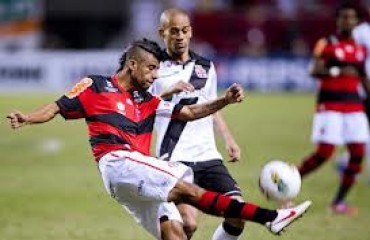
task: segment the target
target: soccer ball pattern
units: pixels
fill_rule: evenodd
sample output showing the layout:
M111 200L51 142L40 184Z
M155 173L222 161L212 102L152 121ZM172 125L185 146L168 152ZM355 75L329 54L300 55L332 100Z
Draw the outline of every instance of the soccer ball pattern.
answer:
M280 160L273 160L264 165L261 171L259 178L259 186L262 192L266 197L267 199L279 202L286 202L292 200L299 194L301 186L301 177L298 170L295 166Z

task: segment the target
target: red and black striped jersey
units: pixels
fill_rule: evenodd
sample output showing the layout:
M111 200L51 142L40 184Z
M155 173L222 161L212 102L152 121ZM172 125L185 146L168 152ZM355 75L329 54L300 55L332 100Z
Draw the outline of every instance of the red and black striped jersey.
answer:
M317 111L326 110L331 110L343 112L350 112L363 111L363 106L361 98L359 94L360 85L361 81L360 77L344 75L340 75L335 77L331 76L324 77L320 79L320 83L317 104ZM326 67L330 68L334 66L340 67L350 66L356 68L360 72L364 72L364 64L366 56L366 48L363 46L356 43L353 39L343 38L334 35L327 38L319 40L315 48L314 55L319 58L325 61Z
M120 87L115 76L111 77L93 75L83 79L68 93L60 98L56 102L60 109L60 114L66 119L72 119L85 118L88 128L91 147L94 155L97 161L105 154L117 150L137 151L149 156L154 122L156 115L171 117L172 112L181 110L181 105L174 105L164 101L157 97L145 91L138 91L128 92Z

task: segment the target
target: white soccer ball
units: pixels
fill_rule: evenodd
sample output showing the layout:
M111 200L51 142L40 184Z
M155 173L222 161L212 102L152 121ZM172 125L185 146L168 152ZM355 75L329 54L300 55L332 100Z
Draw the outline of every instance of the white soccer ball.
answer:
M287 202L292 200L299 194L301 186L301 178L300 174L298 170L295 166L280 160L273 160L265 164L262 169L260 173L259 180L259 185L262 192L268 199L280 202Z

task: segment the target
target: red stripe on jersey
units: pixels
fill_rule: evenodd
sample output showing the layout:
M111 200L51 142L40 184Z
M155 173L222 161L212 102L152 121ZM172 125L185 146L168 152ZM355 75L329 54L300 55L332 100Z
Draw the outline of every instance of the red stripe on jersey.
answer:
M152 133L145 133L140 135L128 134L125 136L127 137L126 140L127 140L132 144L131 147L135 150L145 155L149 156L150 154L150 149L152 137Z
M158 167L145 162L139 161L141 160L134 159L130 157L125 157L126 159L140 164L151 167L152 168L167 174L171 176L175 177L175 175L165 170Z
M89 134L90 137L95 136L102 134L111 134L119 136L121 136L125 133L124 132L115 127L110 125L106 123L100 122L88 122L88 126Z
M359 81L360 79L356 77L343 76L339 76L335 78L330 77L326 78L322 78L322 80L320 83L320 89L323 90L341 91L356 92L358 91Z
M331 102L327 103L322 103L317 105L316 110L318 112L331 110L332 111L342 112L343 113L360 112L364 111L364 108L362 104L354 103L346 103L334 102Z

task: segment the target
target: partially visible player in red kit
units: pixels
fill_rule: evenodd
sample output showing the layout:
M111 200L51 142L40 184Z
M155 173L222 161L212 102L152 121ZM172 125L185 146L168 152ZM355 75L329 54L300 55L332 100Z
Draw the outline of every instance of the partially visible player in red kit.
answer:
M244 98L244 92L240 85L234 84L226 90L223 96L211 101L201 104L187 105L175 104L164 101L146 91L157 78L162 51L157 43L147 40L135 41L123 54L120 63L120 68L114 76L107 76L91 75L83 79L67 94L56 101L46 105L30 113L26 114L17 111L8 114L10 126L15 129L30 124L36 124L48 122L59 114L68 119L84 118L88 126L91 146L107 192L133 216L137 222L156 238L167 240L183 240L187 238L183 229L181 217L174 203L185 203L193 206L209 214L226 217L244 219L265 225L272 233L277 234L303 214L310 207L311 202L307 201L293 208L287 209L270 210L259 207L251 203L240 202L229 197L213 192L207 191L191 183L193 175L192 169L183 164L163 161L149 156L153 127L156 117L175 118L182 121L189 121L205 117L212 114L230 104L240 103ZM165 201L170 203L164 206Z
M310 72L312 76L319 80L319 90L317 100L316 112L313 121L312 140L317 146L315 152L305 159L299 168L302 177L313 171L332 156L336 146L341 145L346 145L350 155L350 161L342 176L339 188L331 204L331 209L334 213L351 215L356 213L358 209L349 207L346 203L345 199L349 191L355 182L356 176L361 170L361 162L364 155L365 144L368 139L368 134L369 128L359 91L362 83L365 90L369 90L364 67L364 63L366 55L366 51L363 46L356 44L352 36L352 31L358 23L359 19L358 10L352 5L346 4L341 6L337 9L336 16L337 33L326 38L320 39L315 46L313 60Z

